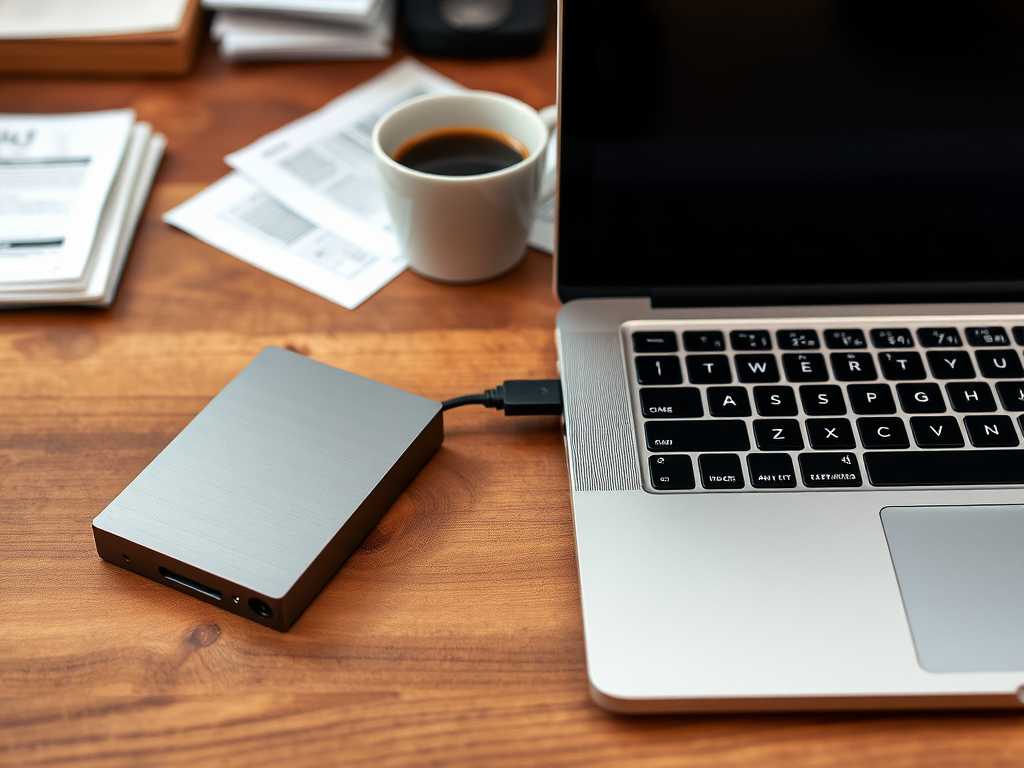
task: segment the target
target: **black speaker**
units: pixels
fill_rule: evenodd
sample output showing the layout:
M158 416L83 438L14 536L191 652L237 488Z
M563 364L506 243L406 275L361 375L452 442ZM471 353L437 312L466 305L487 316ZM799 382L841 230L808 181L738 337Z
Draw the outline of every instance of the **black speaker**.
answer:
M408 46L415 52L424 55L475 58L525 56L536 52L543 45L546 22L545 0L404 0L403 19Z

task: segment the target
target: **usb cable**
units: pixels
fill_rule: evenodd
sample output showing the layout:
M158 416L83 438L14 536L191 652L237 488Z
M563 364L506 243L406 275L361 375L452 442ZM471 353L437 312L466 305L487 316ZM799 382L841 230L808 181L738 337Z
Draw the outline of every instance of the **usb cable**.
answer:
M457 407L477 404L505 411L505 416L538 415L561 415L563 408L560 379L551 380L509 380L498 386L483 393L460 396L442 402L442 412Z

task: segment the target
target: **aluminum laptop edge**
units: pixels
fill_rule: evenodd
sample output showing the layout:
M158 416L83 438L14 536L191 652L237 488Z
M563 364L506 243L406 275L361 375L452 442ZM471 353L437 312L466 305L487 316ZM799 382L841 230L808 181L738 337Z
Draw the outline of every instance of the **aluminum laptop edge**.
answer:
M816 0L778 10L756 2L639 2L629 11L607 0L562 0L559 7L559 181L555 273L561 308L556 330L588 673L593 699L607 709L628 713L1024 706L1024 388L1012 365L1024 352L1024 104L1019 66L1024 28L997 15L1019 10L996 2L993 20L951 3L926 28L944 44L915 38L895 12L882 32L867 6ZM1004 46L967 75L992 85L975 105L976 125L957 122L941 105L963 114L963 69L947 60L950 39L969 51ZM796 402L786 419L800 445L772 451L768 388L788 389ZM851 432L842 450L828 450L812 432L840 420ZM753 456L789 456L790 474L757 474ZM963 445L928 443L926 431L952 424ZM854 400L883 389L893 393L891 411ZM815 396L839 392L835 410L819 419ZM827 72L839 96L822 96L822 80L798 74ZM739 444L716 443L718 425L728 421ZM943 360L968 361L971 375L941 371ZM902 430L907 446L871 443L876 441ZM658 466L693 467L688 481ZM742 399L735 419L716 410ZM814 95L814 109L803 110L801 88ZM801 365L822 366L812 378L801 378ZM711 471L721 455L733 473ZM1006 382L989 368L1009 363ZM992 392L991 408L970 398ZM997 425L1001 442L984 442Z

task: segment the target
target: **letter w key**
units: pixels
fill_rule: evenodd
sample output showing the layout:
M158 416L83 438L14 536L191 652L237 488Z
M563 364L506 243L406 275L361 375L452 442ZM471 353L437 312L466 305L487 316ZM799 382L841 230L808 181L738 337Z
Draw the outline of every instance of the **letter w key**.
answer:
M768 354L736 354L735 359L735 364L739 381L761 383L780 381L779 370L774 355Z

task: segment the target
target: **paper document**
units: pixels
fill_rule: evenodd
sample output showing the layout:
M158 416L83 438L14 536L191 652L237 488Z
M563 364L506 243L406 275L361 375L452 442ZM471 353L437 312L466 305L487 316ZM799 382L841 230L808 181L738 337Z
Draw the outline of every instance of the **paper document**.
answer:
M223 58L234 61L354 59L367 60L387 58L391 55L397 5L396 0L385 0L378 6L381 12L373 14L378 20L371 26L359 26L280 16L271 14L235 11L218 11L211 27L211 37L219 43L219 52Z
M104 248L110 248L111 252L108 257L106 250L101 251L101 261L84 295L78 302L98 306L109 306L114 300L138 223L141 217L166 147L166 139L162 134L153 133L148 123L136 124L133 138L148 137L128 195L111 222L111 229L117 228L118 236L113 243L104 242Z
M84 288L69 287L63 282L20 283L0 286L0 307L20 307L32 305L71 305L107 306L112 302L131 244L134 231L146 201L166 143L162 135L153 133L149 123L137 123L133 128L123 162L114 183L99 225L91 262L87 271L88 279Z
M532 247L550 254L554 253L555 225L555 196L540 202L535 219L528 238L528 244ZM555 167L557 163L557 127L552 133L545 151L545 168L549 169Z
M0 0L0 39L36 39L120 35L172 31L181 27L188 0Z
M135 117L131 109L77 115L0 115L0 288L18 282L63 281L83 287L88 277L85 273L96 238L97 228L114 179L121 165Z
M535 249L551 254L554 252L555 227L554 219L555 213L555 198L552 197L542 203L539 208L528 238L528 244Z
M317 225L268 196L238 173L231 173L163 216L165 221L244 261L352 310L405 269L406 263L396 253L367 250Z
M263 137L251 145L226 157L226 162L268 193L316 224L350 241L366 251L391 257L398 254L398 246L379 184L375 160L371 147L371 133L378 118L397 104L420 94L460 91L463 87L413 59L407 59L329 103L319 110Z
M315 18L340 23L368 25L373 23L375 13L383 0L202 0L203 7L209 10L217 10L258 11L302 18Z

